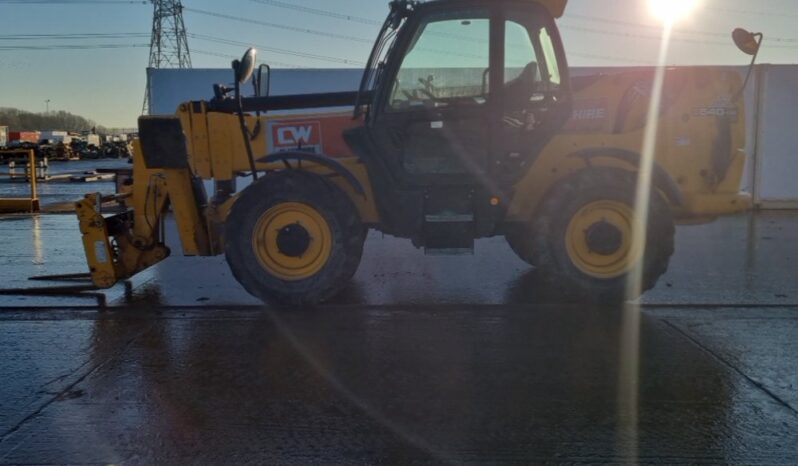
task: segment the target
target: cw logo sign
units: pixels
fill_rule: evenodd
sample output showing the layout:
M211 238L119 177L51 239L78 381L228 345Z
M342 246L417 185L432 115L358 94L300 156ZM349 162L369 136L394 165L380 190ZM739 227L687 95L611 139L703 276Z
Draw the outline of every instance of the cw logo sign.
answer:
M282 127L277 129L277 145L297 145L308 144L311 140L313 133L313 126L293 126L289 127Z
M308 151L321 152L322 135L320 122L316 121L307 122L303 121L286 121L284 122L271 122L270 152L274 152L299 149Z

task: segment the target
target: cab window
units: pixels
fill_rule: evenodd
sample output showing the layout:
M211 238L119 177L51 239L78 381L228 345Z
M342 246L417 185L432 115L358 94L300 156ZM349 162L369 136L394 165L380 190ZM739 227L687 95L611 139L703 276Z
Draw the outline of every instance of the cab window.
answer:
M508 99L517 102L528 101L535 93L556 90L561 85L561 75L553 41L546 27L535 21L529 21L529 13L511 12L505 26L505 92Z
M547 78L547 82L553 86L559 86L561 83L561 76L553 41L547 28L541 28L539 34L539 38L546 64L547 65L545 70L548 74Z
M434 15L430 16L420 27L409 47L394 81L388 109L395 111L418 108L443 107L453 105L482 105L486 103L488 91L488 72L490 64L490 19L487 11L472 11Z

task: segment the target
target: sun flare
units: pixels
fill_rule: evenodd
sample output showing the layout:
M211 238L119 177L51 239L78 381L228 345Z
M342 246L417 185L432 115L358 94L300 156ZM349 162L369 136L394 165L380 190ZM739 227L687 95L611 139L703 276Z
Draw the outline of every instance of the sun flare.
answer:
M670 23L675 22L686 17L695 9L698 0L649 0L649 4L652 14L661 20Z

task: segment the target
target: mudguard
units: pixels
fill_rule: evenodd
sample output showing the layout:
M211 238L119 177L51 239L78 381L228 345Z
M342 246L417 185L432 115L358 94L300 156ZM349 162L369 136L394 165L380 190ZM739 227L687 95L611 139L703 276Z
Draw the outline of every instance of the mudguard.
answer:
M636 167L639 167L641 156L634 152L622 149L614 148L598 148L594 149L587 149L573 153L570 157L583 158L588 165L592 159L599 157L607 157L622 160ZM685 204L685 198L678 185L668 173L660 166L655 162L652 176L655 186L665 194L669 202L676 206L681 206Z
M294 161L301 162L306 161L326 167L344 178L357 193L364 197L366 196L364 188L361 182L343 165L334 159L328 156L305 152L297 151L290 151L271 154L256 160L260 163L271 163L284 162L291 168L289 161Z

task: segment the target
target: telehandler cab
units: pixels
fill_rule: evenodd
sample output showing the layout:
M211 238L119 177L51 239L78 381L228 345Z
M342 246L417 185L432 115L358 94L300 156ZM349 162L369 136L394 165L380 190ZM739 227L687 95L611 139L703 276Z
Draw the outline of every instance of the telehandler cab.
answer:
M667 71L648 219L635 216L636 183L653 71L641 70L613 75L571 78L555 19L562 16L568 0L395 0L379 35L357 92L269 96L269 67L256 70L254 49L234 64L236 88L215 87L215 99L181 104L175 117L149 116L140 118L140 140L135 143L133 182L128 193L115 196L127 205L127 212L106 218L101 214L102 196L89 195L76 206L93 284L104 289L165 259L169 254L163 238L163 220L171 205L186 256L225 255L234 275L248 292L268 302L295 306L318 303L338 294L358 268L368 229L408 239L430 254L471 254L476 239L504 235L515 252L563 288L588 292L598 299L623 295L628 274L641 270L644 290L651 288L666 270L674 247L674 223L706 221L750 208L751 199L738 191L744 165L745 111L738 95L743 83L738 74L708 67ZM253 78L256 96L243 97L241 87ZM634 238L641 221L648 223L647 238ZM215 183L211 199L205 194L204 179ZM242 190L236 185L244 177L253 182ZM755 35L736 38L756 45Z

